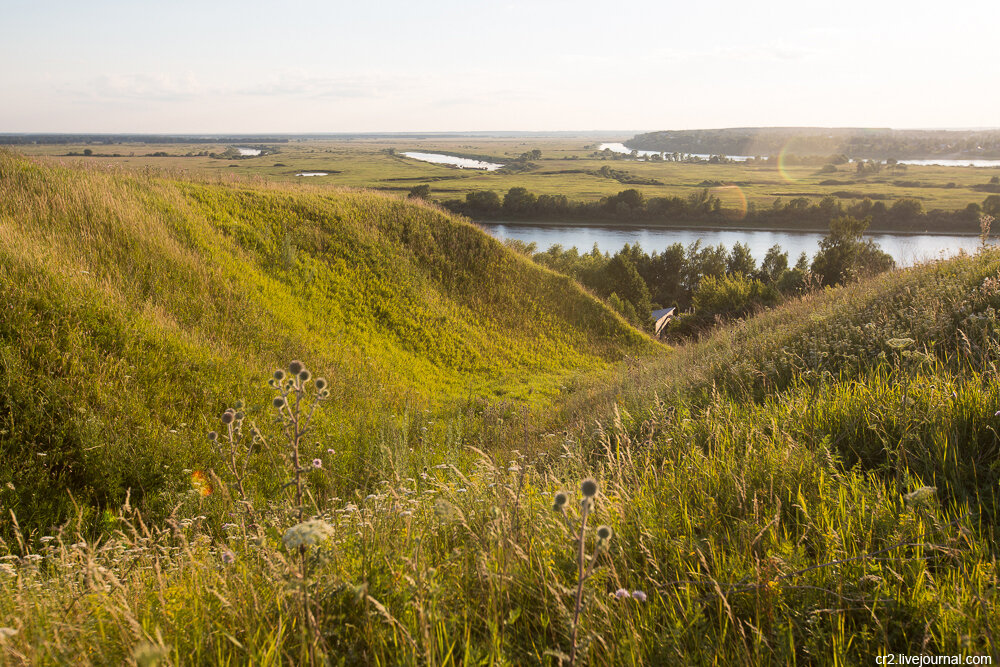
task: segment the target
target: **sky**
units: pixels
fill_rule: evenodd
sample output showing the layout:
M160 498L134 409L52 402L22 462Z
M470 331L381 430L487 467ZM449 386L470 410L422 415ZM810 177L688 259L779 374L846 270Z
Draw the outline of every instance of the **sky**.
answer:
M252 133L653 130L759 126L809 126L927 128L997 127L1000 123L1000 53L995 35L1000 2L969 0L954 3L880 0L713 2L426 0L360 2L294 0L46 1L0 0L0 132Z

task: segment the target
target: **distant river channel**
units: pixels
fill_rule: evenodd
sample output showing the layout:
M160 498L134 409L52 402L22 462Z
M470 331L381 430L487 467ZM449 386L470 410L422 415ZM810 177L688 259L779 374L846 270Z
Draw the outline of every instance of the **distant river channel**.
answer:
M481 228L499 239L514 239L529 243L536 242L538 250L545 250L556 243L566 248L575 246L580 252L589 252L595 244L603 252L615 253L626 244L638 244L646 251L661 251L676 242L686 246L699 240L705 245L725 245L728 249L738 242L748 245L754 257L760 262L770 247L778 243L789 255L790 263L794 263L803 251L811 258L818 249L823 233L811 232L740 230L675 229L583 226L569 224L515 223L494 223L478 223ZM902 266L909 266L921 261L952 256L963 250L973 253L980 243L977 236L954 235L874 233L864 237L876 242Z

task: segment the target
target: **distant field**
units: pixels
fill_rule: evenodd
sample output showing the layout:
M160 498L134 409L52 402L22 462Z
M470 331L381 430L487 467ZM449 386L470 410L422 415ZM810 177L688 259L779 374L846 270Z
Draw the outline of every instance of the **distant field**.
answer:
M309 177L310 184L374 189L405 194L416 185L429 184L433 200L463 198L469 191L492 190L501 194L513 187L523 187L538 194L561 194L578 201L594 201L632 187L649 197L686 196L709 187L726 208L740 209L751 201L759 207L769 206L777 199L836 197L846 204L866 196L891 202L905 197L919 200L925 209L958 210L973 202L980 203L990 194L990 179L1000 174L1000 168L913 166L897 170L885 168L876 176L858 177L852 164L839 165L836 172L820 173L818 166L790 166L780 170L773 165L701 164L602 159L593 156L600 140L583 137L552 139L475 138L315 140L270 144L277 152L253 158L221 159L195 155L201 152L223 153L230 144L166 144L38 145L18 146L16 150L26 154L134 168L146 167L204 173L233 174L281 182L304 181L297 173L324 171L328 176ZM399 154L406 151L439 152L509 163L513 158L533 149L541 150L541 158L532 160L532 170L516 173L464 170L410 159ZM629 180L657 181L661 184L632 184L593 173L606 166L628 175ZM64 157L69 153L80 153L89 148L95 155L88 157ZM628 137L608 136L605 141L620 141ZM167 157L147 157L156 152L167 153ZM121 157L103 157L117 152Z

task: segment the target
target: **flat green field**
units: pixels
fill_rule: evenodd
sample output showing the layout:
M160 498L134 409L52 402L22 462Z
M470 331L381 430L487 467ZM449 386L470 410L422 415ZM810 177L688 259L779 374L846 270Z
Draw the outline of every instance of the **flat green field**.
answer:
M628 188L636 188L648 197L687 196L706 188L721 199L725 208L741 210L751 201L759 207L770 206L776 199L836 197L846 204L866 196L891 202L905 197L919 200L925 209L957 210L990 195L990 178L1000 175L1000 168L917 166L895 169L883 168L879 174L859 178L853 164L839 165L836 172L820 173L819 166L791 166L731 164L653 162L595 157L599 140L590 136L571 139L453 137L414 139L396 138L341 140L308 140L271 144L277 153L234 160L197 156L202 152L223 153L231 144L156 144L40 145L16 146L20 153L131 168L152 168L214 174L231 174L280 182L308 180L314 185L374 189L405 194L415 185L429 184L433 200L462 198L472 190L492 190L502 194L512 187L523 187L538 194L562 194L575 201L595 201ZM488 172L431 164L401 156L406 151L437 152L481 158L509 164L513 158L537 148L542 158L531 161L532 169L518 173ZM595 173L603 167L627 173L629 179L654 180L660 183L637 185ZM88 148L95 154L89 157L65 157L69 153L81 153ZM327 176L301 177L296 173L323 171ZM604 141L622 141L628 137L608 135ZM166 157L148 154L166 152Z

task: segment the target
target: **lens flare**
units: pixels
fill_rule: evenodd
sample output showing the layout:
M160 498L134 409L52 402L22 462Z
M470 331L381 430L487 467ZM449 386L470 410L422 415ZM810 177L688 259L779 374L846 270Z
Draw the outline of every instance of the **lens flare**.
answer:
M202 496L209 496L212 492L212 488L205 474L201 470L196 470L191 473L191 480L192 488Z
M723 214L728 220L741 220L745 218L747 213L747 199L745 194L739 186L735 185L717 186L711 190L711 193L720 200Z
M777 163L777 167L779 174L784 181L788 183L793 183L797 181L789 174L788 156L791 155L790 148L790 142L787 142L782 148L778 155Z

